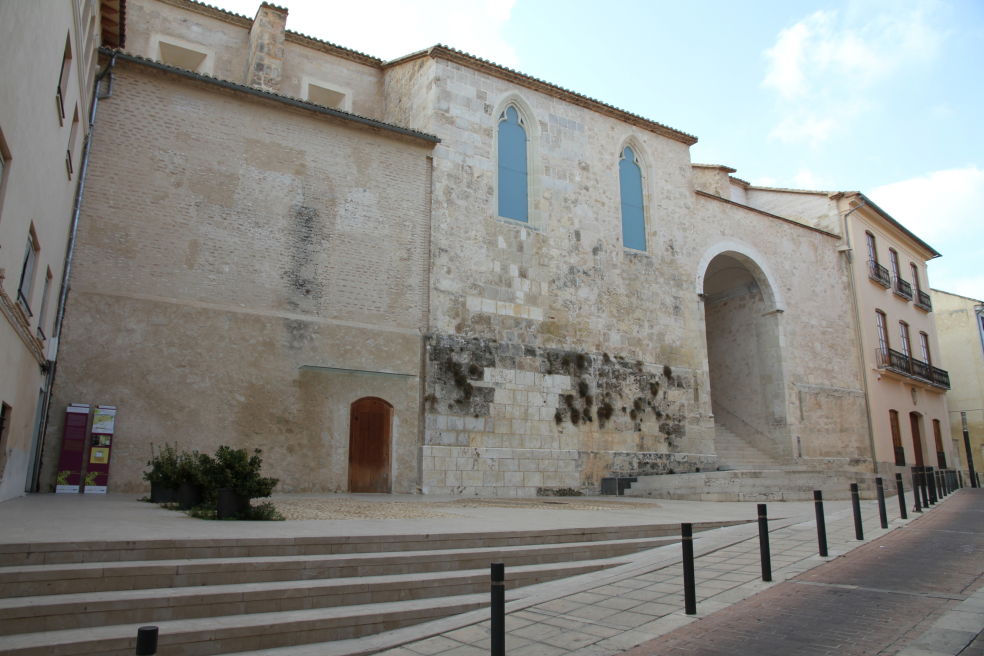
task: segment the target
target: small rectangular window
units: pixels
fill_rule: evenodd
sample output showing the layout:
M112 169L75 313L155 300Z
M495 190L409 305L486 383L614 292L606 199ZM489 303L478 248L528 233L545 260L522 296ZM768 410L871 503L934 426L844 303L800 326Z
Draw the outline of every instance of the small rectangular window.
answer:
M929 345L928 334L924 332L920 332L920 343L923 359L923 361L932 366L931 354Z
M201 68L207 56L207 53L195 50L172 43L162 41L159 42L160 56L160 61L168 65L195 72L202 72Z
M346 95L344 92L316 84L312 83L308 83L307 99L311 102L325 107L346 110Z
M889 347L889 343L887 330L886 317L885 313L879 310L876 310L876 327L880 350L887 358L887 350Z
M72 60L71 35L69 34L66 39L58 85L56 92L56 105L60 122L64 120L65 116L65 100L67 93L71 72Z
M30 305L36 266L40 249L33 224L30 226L30 233L28 239L22 269L20 283L18 289L18 302L28 316L32 316Z
M899 321L899 333L902 351L907 358L911 358L911 346L909 332L909 325L903 321Z

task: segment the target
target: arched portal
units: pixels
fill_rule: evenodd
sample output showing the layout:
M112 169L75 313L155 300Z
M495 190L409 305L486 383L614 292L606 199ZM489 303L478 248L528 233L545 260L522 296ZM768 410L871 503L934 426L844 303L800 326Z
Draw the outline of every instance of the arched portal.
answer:
M702 286L711 404L716 423L769 456L780 459L792 456L792 447L788 436L781 336L781 309L777 307L775 293L767 277L753 259L737 251L728 250L717 254L709 260L702 278Z
M365 492L386 493L390 492L390 478L391 465L390 451L392 416L392 406L384 400L373 397L364 397L352 403L350 411L349 466L349 492Z

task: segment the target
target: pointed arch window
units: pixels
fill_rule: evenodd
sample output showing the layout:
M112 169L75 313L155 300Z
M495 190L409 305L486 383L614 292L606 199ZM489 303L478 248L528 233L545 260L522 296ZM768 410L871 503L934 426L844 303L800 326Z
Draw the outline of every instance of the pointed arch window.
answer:
M642 182L642 173L636 155L631 147L627 146L622 151L619 163L619 174L623 246L642 251L646 250L645 218Z
M500 216L524 222L529 222L529 190L527 134L523 118L514 105L509 105L500 116L498 128L498 212Z

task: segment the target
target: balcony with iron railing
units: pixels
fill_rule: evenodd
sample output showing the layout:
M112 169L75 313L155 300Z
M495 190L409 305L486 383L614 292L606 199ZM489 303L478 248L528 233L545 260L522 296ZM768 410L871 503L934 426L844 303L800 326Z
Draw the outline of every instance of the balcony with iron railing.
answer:
M950 382L948 372L890 348L877 348L876 353L877 368L890 371L927 382L932 385L945 389L950 389Z
M891 286L891 279L888 269L877 262L873 260L868 260L868 266L869 278L887 288Z
M932 310L932 304L930 295L922 290L917 290L914 304L915 306L928 312Z
M895 275L893 283L893 291L895 294L908 300L913 300L913 292L911 284L900 277L896 276Z

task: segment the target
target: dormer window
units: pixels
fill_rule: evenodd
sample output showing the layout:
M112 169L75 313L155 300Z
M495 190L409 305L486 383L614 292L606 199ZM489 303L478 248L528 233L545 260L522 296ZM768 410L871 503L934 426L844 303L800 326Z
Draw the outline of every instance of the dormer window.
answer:
M307 82L307 88L306 99L310 102L325 107L346 111L350 111L351 103L351 97L348 91L334 87L321 83Z
M212 52L204 46L167 35L158 35L151 40L151 51L149 56L167 65L198 73L211 74L214 57Z

